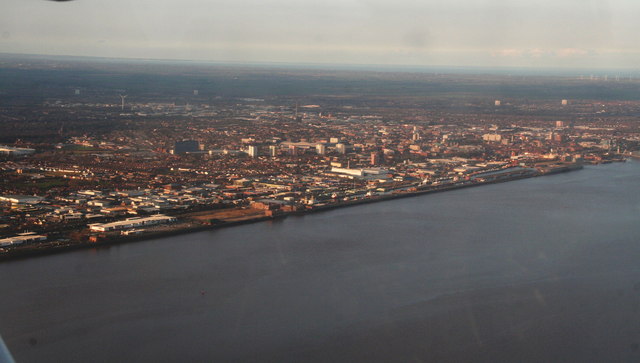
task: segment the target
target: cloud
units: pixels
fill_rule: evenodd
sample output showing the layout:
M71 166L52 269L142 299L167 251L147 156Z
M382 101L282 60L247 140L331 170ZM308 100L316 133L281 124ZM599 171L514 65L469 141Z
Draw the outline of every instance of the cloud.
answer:
M580 57L590 55L596 55L595 51L577 48L543 49L545 48L507 48L491 52L491 57L516 58L537 58L558 57L563 58Z
M549 55L551 53L547 50L538 48L536 48L529 50L527 53L530 57L535 58L539 58L544 57Z
M511 48L512 49L504 49L493 52L490 54L494 57L520 57L524 55L524 51L519 49L515 49Z
M584 56L590 54L590 52L586 50L582 49L574 48L563 48L565 49L560 49L555 52L556 55L560 57L565 57Z

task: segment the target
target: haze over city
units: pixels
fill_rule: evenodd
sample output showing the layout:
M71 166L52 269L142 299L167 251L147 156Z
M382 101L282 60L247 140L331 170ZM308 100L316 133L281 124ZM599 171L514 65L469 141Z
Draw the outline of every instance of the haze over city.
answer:
M640 10L640 2L628 0L589 0L537 1L463 0L431 1L330 0L321 2L290 0L205 1L199 0L172 1L86 0L59 2L36 0L5 0L0 7L0 49L6 53L70 55L129 58L199 60L241 62L287 62L349 64L487 66L583 68L626 68L634 66L640 59L640 52L636 41L638 26L635 16Z

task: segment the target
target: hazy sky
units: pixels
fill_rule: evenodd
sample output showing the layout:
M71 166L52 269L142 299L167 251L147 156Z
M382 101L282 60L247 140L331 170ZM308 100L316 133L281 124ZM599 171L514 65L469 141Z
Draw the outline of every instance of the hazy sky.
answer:
M309 0L76 0L68 3L39 0L0 0L0 52L173 59L188 59L224 61L436 65L600 67L636 67L640 62L640 0Z

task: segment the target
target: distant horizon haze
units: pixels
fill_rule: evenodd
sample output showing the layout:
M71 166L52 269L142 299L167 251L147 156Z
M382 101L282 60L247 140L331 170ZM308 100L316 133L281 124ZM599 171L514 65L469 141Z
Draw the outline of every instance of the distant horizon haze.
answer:
M479 65L473 66L438 64L427 65L409 64L343 63L331 63L260 61L228 60L169 59L161 58L119 57L90 56L67 54L9 53L0 51L0 67L3 59L23 60L34 59L58 61L69 60L83 62L160 63L179 65L205 65L271 68L284 68L306 70L326 70L387 72L408 73L415 73L496 75L531 76L557 76L576 77L583 76L586 80L591 76L604 81L604 76L609 76L608 80L613 81L618 77L623 80L629 77L636 78L640 77L640 68L624 67L616 68L608 67L584 67L522 66L503 66Z
M529 1L469 0L430 1L402 0L391 2L377 0L330 0L320 3L302 0L259 0L221 1L186 0L179 2L162 0L112 1L83 0L67 2L35 0L5 0L0 7L0 49L8 53L231 62L278 62L293 63L419 66L486 67L578 68L585 69L616 68L636 68L640 58L640 49L636 40L639 27L634 15L640 13L640 3L629 0L599 0Z

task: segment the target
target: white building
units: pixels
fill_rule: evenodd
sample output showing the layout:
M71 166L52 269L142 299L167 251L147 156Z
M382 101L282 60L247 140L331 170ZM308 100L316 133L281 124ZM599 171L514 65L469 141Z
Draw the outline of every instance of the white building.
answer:
M253 145L250 145L247 152L250 157L255 158L258 156L258 147Z
M331 172L333 173L344 174L348 175L361 177L364 176L364 170L362 169L352 169L348 168L332 167Z
M35 153L35 149L25 148L18 148L1 145L0 146L0 155L4 155L20 157L27 156L32 154Z
M389 170L382 168L370 168L358 169L350 168L332 167L331 172L334 173L347 175L359 177L363 177L369 175L380 175L387 174Z
M44 198L36 196L18 195L7 195L3 196L0 196L0 202L7 202L13 205L32 205L40 203Z
M89 225L91 231L95 231L104 232L110 231L130 229L138 227L147 226L170 223L178 220L174 217L159 214L154 216L146 217L142 218L142 217L131 218L120 221L113 222L109 223L98 223Z
M0 247L8 247L17 245L21 245L25 243L44 241L48 238L43 235L37 235L32 232L28 233L24 233L11 237L0 239Z
M502 136L499 134L484 134L482 137L484 141L496 142L500 142L502 140Z
M278 147L275 145L270 145L269 148L269 155L272 157L276 157L278 154Z

